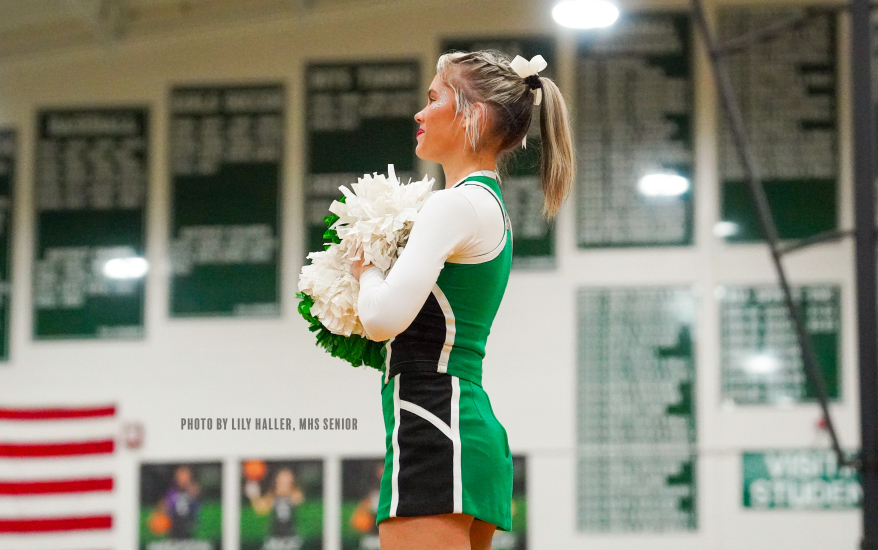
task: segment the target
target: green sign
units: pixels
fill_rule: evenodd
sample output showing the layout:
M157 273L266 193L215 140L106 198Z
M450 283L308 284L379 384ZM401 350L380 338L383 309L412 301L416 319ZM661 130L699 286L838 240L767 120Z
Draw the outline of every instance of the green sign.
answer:
M96 108L92 109L45 110L38 112L35 172L36 185L36 242L33 275L33 329L35 339L90 338L139 338L143 337L145 258L145 212L148 176L148 112L146 108Z
M413 117L425 100L420 94L420 73L418 63L413 61L380 62L312 64L306 70L306 108L307 140L305 196L306 206L306 252L323 250L325 225L323 220L332 201L341 197L340 186L355 183L366 173L387 173L388 164L393 164L397 175L403 183L421 178L415 174L415 134L417 125Z
M284 89L281 85L248 86L182 87L173 89L170 96L172 177L171 204L171 261L170 308L172 316L263 316L280 314L280 204L283 149Z
M858 474L854 468L839 465L834 451L827 450L783 450L742 453L743 504L744 508L759 509L834 510L857 508L861 506L863 493Z
M527 140L527 148L516 148L501 171L501 186L504 203L513 225L513 268L524 268L543 269L555 267L555 224L546 220L542 213L544 198L539 175L541 141L540 134L539 107L534 110L534 117ZM539 74L555 80L557 72L554 38L546 37L498 37L449 39L443 42L442 51L474 51L492 49L505 53L512 58L519 55L529 60L536 55L542 55L547 63L547 68Z
M805 373L797 337L790 319L781 289L776 286L726 287L721 291L721 348L722 398L740 404L779 404L812 401L816 399L815 391ZM793 287L793 294L808 329L830 399L838 400L840 396L840 354L841 344L840 289L836 284Z
M579 35L576 66L577 158L577 242L581 248L690 245L693 241L693 179L694 175L692 34L689 17L681 13L624 15L611 29L590 30Z
M837 27L834 10L763 42L753 44L726 57L730 78L741 108L747 135L759 174L762 180L780 237L787 239L802 238L838 228L838 147L836 43ZM722 185L722 224L716 230L730 241L755 241L763 238L753 200L724 113L720 115L719 168ZM803 13L803 8L751 8L732 7L719 10L718 27L723 40L740 36Z
M697 515L695 467L697 450L694 331L697 308L693 291L681 288L616 288L612 289L581 289L578 296L578 347L577 390L578 526L580 531L636 532L640 531L693 530L697 528Z
M14 130L8 129L0 129L0 360L9 360L9 346L11 286L11 248L13 243L12 236L12 199L15 177L16 143L16 134Z

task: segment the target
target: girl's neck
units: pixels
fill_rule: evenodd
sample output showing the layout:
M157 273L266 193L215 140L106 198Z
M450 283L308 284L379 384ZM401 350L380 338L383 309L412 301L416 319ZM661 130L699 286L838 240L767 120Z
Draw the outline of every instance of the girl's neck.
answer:
M449 188L468 175L481 170L487 170L494 171L496 167L496 155L481 155L463 159L458 162L448 162L442 164L445 176L446 188Z

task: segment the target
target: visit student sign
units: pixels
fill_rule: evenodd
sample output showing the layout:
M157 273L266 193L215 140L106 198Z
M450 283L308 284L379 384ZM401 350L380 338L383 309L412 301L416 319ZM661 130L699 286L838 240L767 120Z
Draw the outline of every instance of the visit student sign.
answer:
M834 453L828 450L783 450L742 453L743 479L743 507L757 509L780 509L825 510L858 508L862 501L862 491L856 469L846 466L840 466Z

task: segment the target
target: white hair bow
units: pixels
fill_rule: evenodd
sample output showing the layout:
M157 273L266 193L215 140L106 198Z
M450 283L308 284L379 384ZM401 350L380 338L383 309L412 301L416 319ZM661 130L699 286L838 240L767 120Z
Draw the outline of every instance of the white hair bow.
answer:
M541 55L536 55L529 61L519 55L515 57L510 64L511 68L523 79L533 75L536 75L547 67L547 63ZM542 98L542 88L536 88L531 90L535 96L534 105L540 105Z

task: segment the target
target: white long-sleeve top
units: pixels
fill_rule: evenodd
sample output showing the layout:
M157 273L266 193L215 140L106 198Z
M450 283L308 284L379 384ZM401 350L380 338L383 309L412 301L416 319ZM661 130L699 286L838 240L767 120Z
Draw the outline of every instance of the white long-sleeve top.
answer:
M501 244L505 242L506 218L493 192L479 185L461 185L466 177L452 187L433 193L423 206L413 226L407 243L394 266L385 276L379 267L372 267L361 274L358 301L358 313L362 324L370 339L379 342L394 337L408 328L424 304L437 281L444 263L481 263L495 257L491 253L502 249ZM489 171L479 171L468 176L485 176L497 180L496 173Z

